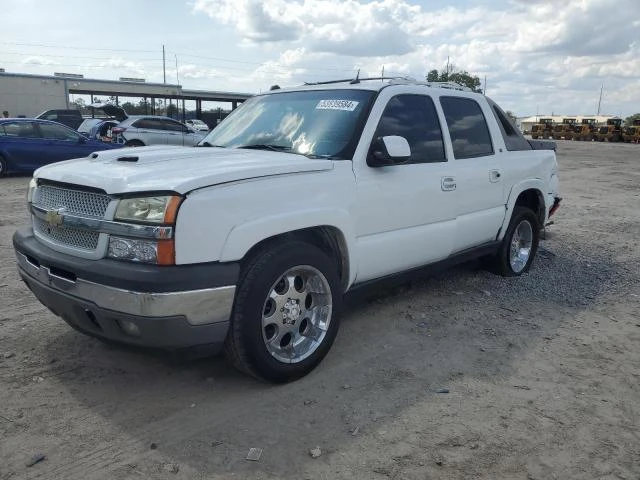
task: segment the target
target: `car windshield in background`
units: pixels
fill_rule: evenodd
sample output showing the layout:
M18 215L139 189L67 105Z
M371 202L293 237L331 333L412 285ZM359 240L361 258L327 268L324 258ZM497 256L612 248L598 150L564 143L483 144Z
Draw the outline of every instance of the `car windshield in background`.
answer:
M368 107L374 95L373 91L357 90L320 90L318 91L286 92L254 97L245 102L200 142L200 146L208 146L272 150L300 154L315 158L319 157L348 159L352 158Z

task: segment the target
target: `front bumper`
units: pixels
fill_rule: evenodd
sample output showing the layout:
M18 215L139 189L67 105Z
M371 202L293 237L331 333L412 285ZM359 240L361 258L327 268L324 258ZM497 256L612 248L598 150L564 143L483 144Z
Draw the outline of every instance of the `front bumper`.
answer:
M161 267L120 262L112 260L87 260L55 252L37 241L31 229L23 229L13 236L19 272L23 280L42 303L76 329L91 335L130 344L173 349L204 345L221 346L226 336L233 303L239 268L238 264L201 264L189 266Z

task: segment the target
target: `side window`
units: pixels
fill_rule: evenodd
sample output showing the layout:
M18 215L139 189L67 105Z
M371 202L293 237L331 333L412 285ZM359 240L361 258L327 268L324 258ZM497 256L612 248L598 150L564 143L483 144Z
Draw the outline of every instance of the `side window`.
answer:
M489 99L487 99L492 108L495 117L497 121L505 142L505 145L508 151L515 151L530 150L531 146L521 133L513 124L499 106Z
M79 136L75 132L71 130L58 125L45 123L40 123L39 127L42 137L49 139L61 140L63 141L76 142L79 140Z
M490 135L486 120L480 106L475 100L459 97L441 97L440 101L443 108L451 139L455 159L462 159L490 155L494 152Z
M433 101L429 96L406 94L393 97L386 106L378 125L374 138L385 136L396 135L406 138L410 146L411 152L411 158L405 163L429 163L446 161L444 146L441 128Z
M163 129L161 124L158 120L147 118L137 120L132 126L136 128L147 129L151 129L158 130Z
M515 128L511 122L501 110L494 105L493 108L494 113L503 130L506 136L513 137L517 136Z
M9 122L3 123L0 127L0 136L3 136L19 138L40 138L38 133L34 126L33 122Z
M181 124L180 123L168 120L160 120L161 123L164 130L174 132L186 132L186 128Z

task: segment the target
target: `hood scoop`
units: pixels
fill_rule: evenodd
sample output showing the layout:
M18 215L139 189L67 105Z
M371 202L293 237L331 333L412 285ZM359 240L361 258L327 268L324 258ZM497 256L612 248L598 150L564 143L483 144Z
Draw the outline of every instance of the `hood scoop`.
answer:
M138 162L139 158L138 156L121 156L123 157L118 157L117 160L119 162Z

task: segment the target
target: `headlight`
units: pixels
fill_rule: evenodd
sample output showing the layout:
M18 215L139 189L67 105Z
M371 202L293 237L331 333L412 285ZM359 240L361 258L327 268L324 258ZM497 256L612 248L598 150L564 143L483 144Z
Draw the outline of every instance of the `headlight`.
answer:
M34 178L32 178L29 183L27 194L27 201L28 203L32 203L34 193L37 187L37 180Z
M181 201L181 196L166 196L143 197L137 198L128 198L120 200L115 213L115 220L139 222L168 224L175 223L178 207Z

